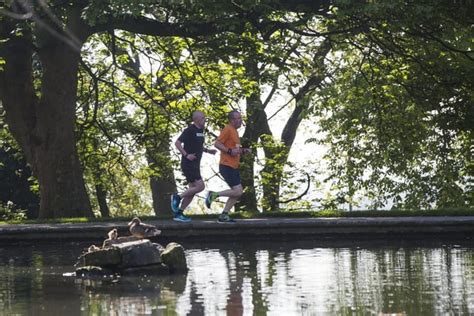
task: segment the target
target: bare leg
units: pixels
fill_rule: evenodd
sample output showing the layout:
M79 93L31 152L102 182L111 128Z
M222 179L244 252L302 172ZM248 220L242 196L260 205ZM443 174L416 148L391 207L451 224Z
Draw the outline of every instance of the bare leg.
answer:
M231 209L237 202L239 198L231 197L229 197L228 200L227 200L223 210L223 213L229 213Z
M204 190L204 183L202 179L190 183L188 189L181 194L182 199L180 208L181 210L185 210L194 198L194 195Z
M234 186L230 189L218 192L216 192L219 197L234 197L239 198L243 193L243 188L241 184Z
M223 212L228 213L230 210L237 202L243 193L243 188L241 184L235 186L228 190L217 192L218 197L224 196L225 197L229 197L227 201L223 210Z

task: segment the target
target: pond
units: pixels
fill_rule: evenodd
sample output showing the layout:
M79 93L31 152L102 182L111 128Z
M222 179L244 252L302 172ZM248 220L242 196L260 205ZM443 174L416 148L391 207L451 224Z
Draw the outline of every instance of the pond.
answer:
M68 276L78 255L91 243L77 242L0 245L0 311L5 315L237 315L380 315L388 314L405 315L474 315L474 242L470 240L431 240L405 241L398 238L384 241L375 236L373 241L361 240L297 240L202 242L179 241L185 248L190 270L187 275L126 277L83 280Z

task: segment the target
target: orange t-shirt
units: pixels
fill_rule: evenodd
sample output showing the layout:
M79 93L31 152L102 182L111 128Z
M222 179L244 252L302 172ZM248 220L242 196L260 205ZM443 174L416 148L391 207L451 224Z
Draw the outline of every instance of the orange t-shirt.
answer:
M232 126L228 123L221 132L217 140L222 143L228 148L232 149L236 148L240 148L240 139L237 130ZM220 152L220 164L228 166L236 169L239 167L240 155L232 156L225 152Z

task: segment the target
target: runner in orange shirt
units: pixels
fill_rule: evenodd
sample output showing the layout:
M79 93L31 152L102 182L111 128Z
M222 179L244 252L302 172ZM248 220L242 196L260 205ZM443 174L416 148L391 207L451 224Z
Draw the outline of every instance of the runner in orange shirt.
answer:
M240 160L240 156L251 152L250 148L242 148L240 144L240 139L237 130L242 124L242 118L240 112L233 110L228 115L229 123L224 127L214 145L221 152L219 166L219 171L231 189L218 192L209 191L206 197L206 205L209 209L212 202L219 197L229 197L222 212L219 216L218 221L220 223L231 223L235 222L229 215L230 210L237 202L243 193L239 168Z

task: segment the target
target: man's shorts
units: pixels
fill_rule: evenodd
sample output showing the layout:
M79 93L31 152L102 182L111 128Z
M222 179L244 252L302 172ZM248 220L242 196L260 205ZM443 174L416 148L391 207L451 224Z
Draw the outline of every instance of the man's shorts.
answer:
M198 180L201 180L202 178L200 171L200 164L198 163L181 163L181 168L184 175L188 183L192 183Z
M224 165L219 165L219 171L228 185L232 188L233 187L241 184L241 180L240 173L239 169L235 169L231 167Z

